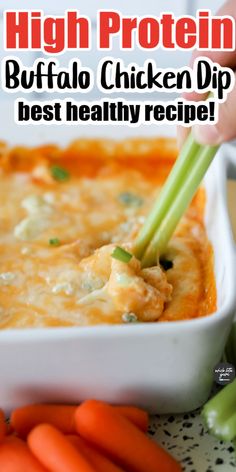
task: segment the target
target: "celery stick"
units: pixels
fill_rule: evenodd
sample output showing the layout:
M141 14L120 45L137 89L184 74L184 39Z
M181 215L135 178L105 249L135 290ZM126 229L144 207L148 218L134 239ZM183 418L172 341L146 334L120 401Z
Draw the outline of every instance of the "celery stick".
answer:
M145 251L167 211L171 205L184 179L196 158L197 153L200 149L200 145L194 141L192 134L190 133L176 162L160 194L138 235L135 243L134 252L135 256L141 260Z
M236 378L234 381L225 387L214 397L206 403L202 411L202 415L207 426L212 434L225 441L229 441L236 438Z
M145 267L150 266L156 263L157 256L163 254L170 239L179 221L189 205L194 195L214 157L218 147L203 146L205 147L201 147L192 166L187 175L184 173L180 182L179 181L178 193L172 201L172 204L166 213L160 226L157 230L155 235L142 259L142 266Z

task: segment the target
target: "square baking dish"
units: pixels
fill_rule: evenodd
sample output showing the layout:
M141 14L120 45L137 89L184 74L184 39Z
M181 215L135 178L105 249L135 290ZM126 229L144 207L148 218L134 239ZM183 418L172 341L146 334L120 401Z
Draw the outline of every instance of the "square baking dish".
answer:
M84 399L94 397L114 403L130 403L143 406L156 413L177 413L190 411L201 405L207 399L212 386L214 366L220 361L234 314L236 298L235 293L235 249L228 216L226 197L226 181L228 173L232 173L234 167L233 150L227 145L219 154L207 175L204 184L206 191L206 205L205 218L208 236L213 246L215 262L215 273L217 288L218 311L212 315L187 321L151 323L146 324L64 328L12 330L0 332L0 404L6 411L26 403L41 402L78 402ZM96 128L96 136L109 137L114 133L114 128ZM139 129L122 137L140 135ZM94 127L86 131L93 137ZM50 141L55 141L50 129ZM30 144L27 138L24 143ZM155 132L161 133L156 127ZM74 132L74 137L79 135Z

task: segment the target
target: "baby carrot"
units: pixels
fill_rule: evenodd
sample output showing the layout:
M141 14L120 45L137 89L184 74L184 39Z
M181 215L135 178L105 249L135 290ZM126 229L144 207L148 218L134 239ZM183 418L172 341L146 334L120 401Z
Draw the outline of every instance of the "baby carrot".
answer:
M52 426L47 424L42 424L35 427L29 434L27 441L31 451L44 466L51 472L96 472L96 470L89 462L81 452L79 452L61 432Z
M65 434L75 434L74 416L77 406L65 405L41 404L36 404L34 405L30 405L16 409L11 413L10 423L14 429L21 438L26 438L29 433L33 428L39 424L44 423L50 424L54 426Z
M131 406L117 406L115 407L117 411L118 412L124 416L142 431L147 433L149 420L148 413L144 410L143 409Z
M46 469L38 461L33 455L30 451L25 442L20 439L15 437L10 436L5 438L3 442L0 445L0 470L4 472L46 472Z
M110 457L116 462L131 472L180 472L182 467L163 449L148 438L148 437L125 418L120 415L114 408L104 403L91 400L83 403L76 411L75 418L77 430L80 435L96 446Z
M5 417L4 413L0 408L0 443L2 442L6 434L7 430L6 424L5 421Z
M87 443L82 437L72 435L67 437L72 444L89 460L94 467L97 472L122 472L122 469L116 465L103 455L99 452L92 446Z
M35 404L17 408L11 413L10 424L14 431L17 432L18 436L25 439L31 430L36 426L42 423L51 424L65 434L74 434L76 433L74 417L77 406L69 405L45 404ZM148 416L145 411L135 407L131 407L115 406L119 411L138 427L146 433L148 425ZM0 424L1 422L1 416L0 418Z

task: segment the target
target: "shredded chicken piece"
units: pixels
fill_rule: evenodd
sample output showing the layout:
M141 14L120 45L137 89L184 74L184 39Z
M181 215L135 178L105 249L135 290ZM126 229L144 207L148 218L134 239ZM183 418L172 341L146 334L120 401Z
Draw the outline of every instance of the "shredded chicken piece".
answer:
M163 312L165 303L171 299L172 287L167 281L165 274L159 266L154 267L142 270L140 263L134 256L128 264L113 259L111 265L111 272L108 284L107 291L112 298L115 305L120 311L129 313L130 312L135 313L140 321L154 321L158 319Z
M34 168L32 172L32 178L33 180L47 184L55 184L55 182L53 178L50 173L48 166L41 163Z
M107 245L95 251L93 255L81 261L80 267L85 273L88 281L91 275L91 281L95 276L103 282L103 287L94 290L80 299L79 304L96 302L96 298L106 298L112 300L115 307L121 314L134 312L139 321L154 321L158 319L163 312L165 303L171 300L172 287L167 281L166 274L159 265L148 269L141 269L140 261L133 257L129 263L125 263L111 257L115 245Z

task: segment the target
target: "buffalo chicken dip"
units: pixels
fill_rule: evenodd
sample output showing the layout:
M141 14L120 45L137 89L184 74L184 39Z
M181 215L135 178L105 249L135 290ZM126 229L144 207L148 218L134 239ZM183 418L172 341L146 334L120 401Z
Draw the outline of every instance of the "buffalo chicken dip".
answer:
M214 312L216 308L216 294L213 270L213 252L207 237L203 219L205 198L204 190L200 189L178 227L166 251L153 267L142 268L139 260L133 256L129 262L123 262L112 257L113 250L118 246L131 253L135 238L174 163L177 153L174 140L165 139L116 141L97 140L79 140L64 150L52 145L30 149L21 147L10 149L2 142L0 152L0 328L49 327L172 321L200 317Z

